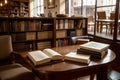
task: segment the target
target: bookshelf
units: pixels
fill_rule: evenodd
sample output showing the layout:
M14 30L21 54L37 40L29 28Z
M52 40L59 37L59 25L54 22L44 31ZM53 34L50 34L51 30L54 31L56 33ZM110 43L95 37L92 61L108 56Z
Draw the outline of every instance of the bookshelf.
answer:
M14 50L19 51L33 50L40 49L42 50L46 48L58 47L60 46L71 45L71 39L70 41L71 36L75 36L86 35L87 33L87 18L85 17L65 17L61 18L55 17L51 18L45 17L46 18L30 17L0 17L0 25L4 25L1 27L0 28L0 35L3 34L10 34L12 37L13 46Z
M87 18L85 17L65 17L67 18L63 17L64 18L59 17L61 18L56 18L55 23L56 21L56 32L55 30L56 35L55 40L56 38L55 42L56 40L56 47L62 46L71 45L71 39L69 39L73 36L77 36L86 35L87 33Z
M0 7L0 16L11 17L29 17L29 0L9 0L8 3Z
M4 17L1 17L0 20L0 34L9 34L9 28L8 25L9 27L9 22L8 18Z
M52 18L31 18L27 17L23 18L22 17L20 18L9 18L9 20L10 34L12 35L12 39L13 41L14 47L18 47L17 48L23 46L22 48L26 50L28 50L43 49L47 47L49 48L54 47L50 44L53 44L53 39L54 19ZM18 42L19 44L20 45L21 42L22 44L23 45L19 46L18 46Z

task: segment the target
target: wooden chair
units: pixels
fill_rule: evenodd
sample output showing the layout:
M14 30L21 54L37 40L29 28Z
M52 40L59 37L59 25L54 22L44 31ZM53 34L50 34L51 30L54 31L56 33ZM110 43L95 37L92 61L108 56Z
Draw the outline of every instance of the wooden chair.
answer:
M93 31L94 27L94 21L93 16L88 16L88 30Z
M115 13L110 13L110 18L111 20L115 20Z
M110 24L110 34L114 33L113 32L114 26L114 22ZM111 12L113 13L110 13L110 18L111 20L115 20L115 12ZM120 24L119 22L118 31L120 35ZM119 17L118 19L120 19L120 14Z
M114 27L114 23L110 23L110 34L114 33L113 32ZM110 20L115 20L115 13L110 13Z
M3 35L5 36L0 36L0 80L35 80L35 75L32 73L33 72L22 65L16 62L23 61L24 61L21 56L20 56L16 53L13 51L12 44L11 36L9 35ZM20 60L17 60L18 59Z
M97 31L102 32L103 31L103 27L106 26L106 32L107 34L109 24L104 22L100 22L102 23L97 23ZM106 12L104 11L100 11L102 12L97 12L97 15L98 19L107 19L106 16ZM100 27L99 28L99 26L100 26Z

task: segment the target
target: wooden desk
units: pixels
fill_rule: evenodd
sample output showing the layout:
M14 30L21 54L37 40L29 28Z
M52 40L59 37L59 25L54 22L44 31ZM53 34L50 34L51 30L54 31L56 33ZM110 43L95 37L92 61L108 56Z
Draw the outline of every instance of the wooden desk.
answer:
M97 80L107 80L107 69L110 63L114 60L116 56L115 53L114 53L110 50L108 50L108 52L106 56L102 59L93 59L89 64L89 65L84 64L80 63L73 62L69 61L65 61L57 63L41 66L37 66L37 67L32 66L33 68L33 70L38 76L41 80L71 80L79 77L88 75L93 74L97 74ZM72 51L76 51L76 50L78 47L78 45L74 45L72 46L68 46L56 48L51 48L54 50L62 54L63 55L67 54L67 53Z

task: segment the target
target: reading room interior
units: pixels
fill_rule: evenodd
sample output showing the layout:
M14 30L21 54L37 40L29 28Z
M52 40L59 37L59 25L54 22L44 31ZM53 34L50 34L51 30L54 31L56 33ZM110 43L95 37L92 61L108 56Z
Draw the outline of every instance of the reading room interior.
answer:
M119 80L120 78L120 64L119 66L120 60L120 0L0 0L0 80Z

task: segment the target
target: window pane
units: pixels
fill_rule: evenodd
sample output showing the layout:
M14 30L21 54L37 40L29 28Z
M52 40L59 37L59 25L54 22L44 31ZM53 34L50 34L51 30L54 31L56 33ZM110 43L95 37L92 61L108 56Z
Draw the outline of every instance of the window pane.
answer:
M33 12L32 15L33 16L39 17L42 12L43 15L44 11L44 0L34 0L33 3L33 9L31 9L32 11L30 12Z
M97 23L96 28L96 36L97 36L109 39L113 40L114 28L114 20L113 22L114 18L110 18L112 17L111 14L111 13L115 12L115 1L117 0L97 0L97 4L96 15L96 19Z

